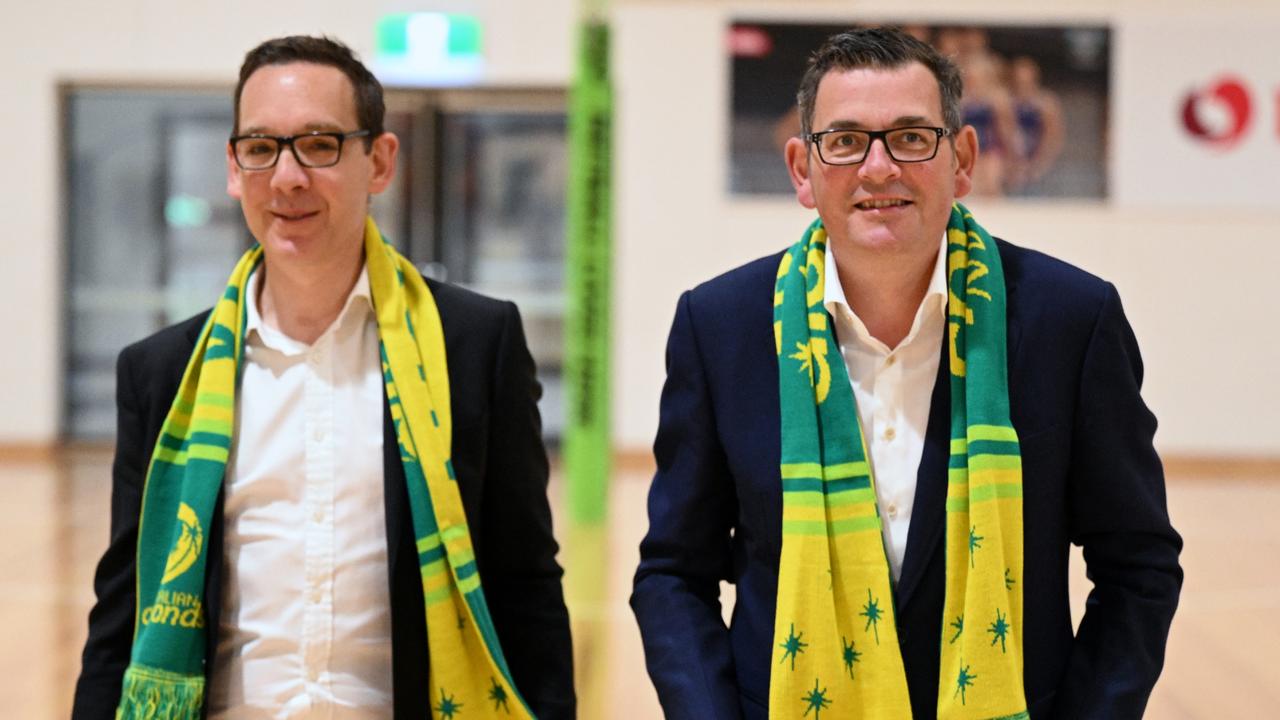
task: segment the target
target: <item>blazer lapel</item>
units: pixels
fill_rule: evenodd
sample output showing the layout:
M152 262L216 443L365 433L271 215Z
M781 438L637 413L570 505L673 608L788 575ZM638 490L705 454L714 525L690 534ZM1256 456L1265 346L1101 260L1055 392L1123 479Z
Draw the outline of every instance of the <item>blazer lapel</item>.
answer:
M384 465L384 494L389 572L394 572L404 533L408 532L411 538L414 534L411 527L405 528L406 520L411 521L408 514L407 489L403 466L400 457L397 435L385 394L383 398L384 412L384 436L383 443Z
M902 570L896 593L899 612L906 606L944 536L947 486L947 469L950 452L950 384L948 346L945 337L940 349L941 356L930 403L930 409L921 461L918 469L916 490Z
M940 348L940 361L932 396L923 452L917 478L917 485L903 569L896 593L899 611L906 606L920 582L934 554L942 546L946 521L945 505L948 487L947 474L950 452L950 427L951 405L948 343L945 336ZM1017 364L1013 362L1019 350L1022 333L1019 319L1012 309L1017 305L1012 299L1017 290L1018 278L1006 273L1006 346L1010 395L1017 380Z
M384 500L387 534L388 576L392 641L392 675L394 713L396 717L431 717L429 694L423 692L423 678L428 677L430 665L425 618L423 589L406 479L394 424L391 418L389 405L384 397L384 424L383 457Z

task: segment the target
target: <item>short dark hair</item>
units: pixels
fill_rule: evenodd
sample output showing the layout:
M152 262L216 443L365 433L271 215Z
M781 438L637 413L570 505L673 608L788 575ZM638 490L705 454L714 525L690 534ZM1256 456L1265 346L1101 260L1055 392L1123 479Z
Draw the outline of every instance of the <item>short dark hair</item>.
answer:
M857 28L831 36L810 57L797 94L803 136L808 137L812 130L817 90L821 80L831 70L850 70L863 68L894 69L919 61L934 75L938 84L944 123L949 130L959 130L961 123L960 104L963 88L960 72L954 62L938 53L932 46L911 36L897 28Z
M298 35L275 38L262 43L248 52L241 67L234 97L234 117L233 134L239 134L239 114L241 97L244 86L253 73L266 66L301 62L336 67L350 80L354 93L355 107L359 128L370 131L364 139L366 150L372 148L372 141L384 133L385 104L381 84L349 47L336 39L326 36L319 37Z

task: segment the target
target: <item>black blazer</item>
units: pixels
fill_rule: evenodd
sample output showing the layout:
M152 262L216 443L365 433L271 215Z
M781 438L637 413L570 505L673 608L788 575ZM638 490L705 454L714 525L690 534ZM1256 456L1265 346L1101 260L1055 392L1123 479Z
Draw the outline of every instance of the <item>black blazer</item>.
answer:
M446 347L453 419L452 458L489 609L516 686L539 718L572 718L575 713L571 639L547 495L548 468L537 405L541 393L515 304L491 299L460 288L427 280L439 309ZM110 542L94 577L97 602L89 617L89 628L72 716L77 720L114 718L124 671L129 663L135 616L135 560L142 485L157 437L208 312L124 348L117 365L118 430L113 475ZM396 718L423 718L432 716L426 689L428 659L422 586L404 476L393 425L384 399L384 468L392 625L394 705ZM221 597L222 499L220 495L210 533L205 612L208 631L206 667L210 667L217 644Z
M1031 718L1139 718L1162 666L1165 643L1183 577L1177 560L1182 543L1167 517L1162 466L1151 444L1156 422L1139 395L1143 364L1114 287L1060 261L1000 241L999 246L1007 286L1009 391L1013 424L1020 436L1023 467L1025 689ZM711 280L680 297L667 349L667 374L654 449L658 467L649 496L650 527L643 544L631 602L640 626L648 669L668 718L765 718L771 669L776 667L774 625L781 540L780 422L778 372L772 325L772 298L779 256L774 254ZM918 720L936 715L945 575L944 535L950 408L946 341L932 398L902 574L894 592L897 624L914 717ZM1073 634L1068 598L1069 546L1082 545L1093 587L1079 631ZM731 626L722 623L718 598L721 578L737 584Z

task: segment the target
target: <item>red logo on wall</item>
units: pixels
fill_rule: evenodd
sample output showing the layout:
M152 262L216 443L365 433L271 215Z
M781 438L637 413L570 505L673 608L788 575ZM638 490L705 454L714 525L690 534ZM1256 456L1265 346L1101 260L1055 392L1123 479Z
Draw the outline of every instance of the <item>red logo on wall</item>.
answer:
M1220 147L1232 146L1241 139L1249 127L1252 117L1252 104L1249 91L1243 81L1231 76L1223 76L1208 87L1191 91L1185 98L1182 108L1182 119L1184 127L1196 139Z

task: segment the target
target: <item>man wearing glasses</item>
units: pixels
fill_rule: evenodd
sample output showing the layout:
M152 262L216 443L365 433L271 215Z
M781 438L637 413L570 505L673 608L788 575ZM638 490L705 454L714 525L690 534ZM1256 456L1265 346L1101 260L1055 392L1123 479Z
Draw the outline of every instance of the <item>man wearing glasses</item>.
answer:
M575 709L569 629L546 492L548 466L540 435L537 382L516 307L423 278L384 241L368 214L370 197L392 182L399 141L384 128L382 86L345 46L331 39L294 36L267 41L247 54L235 93L235 124L226 155L228 192L239 200L256 246L241 259L214 309L124 349L118 365L119 428L113 479L111 542L96 575L96 592L73 717L289 717L365 718L482 716L570 718Z
M1139 396L1142 362L1114 286L1064 263L991 237L963 204L979 149L974 130L959 123L961 83L955 66L928 46L896 30L866 29L834 35L812 56L798 95L803 133L786 144L786 161L799 202L819 216L790 248L706 282L681 296L670 336L646 535L631 602L643 636L648 669L669 718L857 717L862 718L1139 718L1157 677L1181 583L1180 538L1168 522L1161 464L1151 445L1156 421ZM1094 586L1077 632L1069 612L1067 567L1071 543L1081 544ZM719 582L734 582L737 596L728 625L722 620Z

